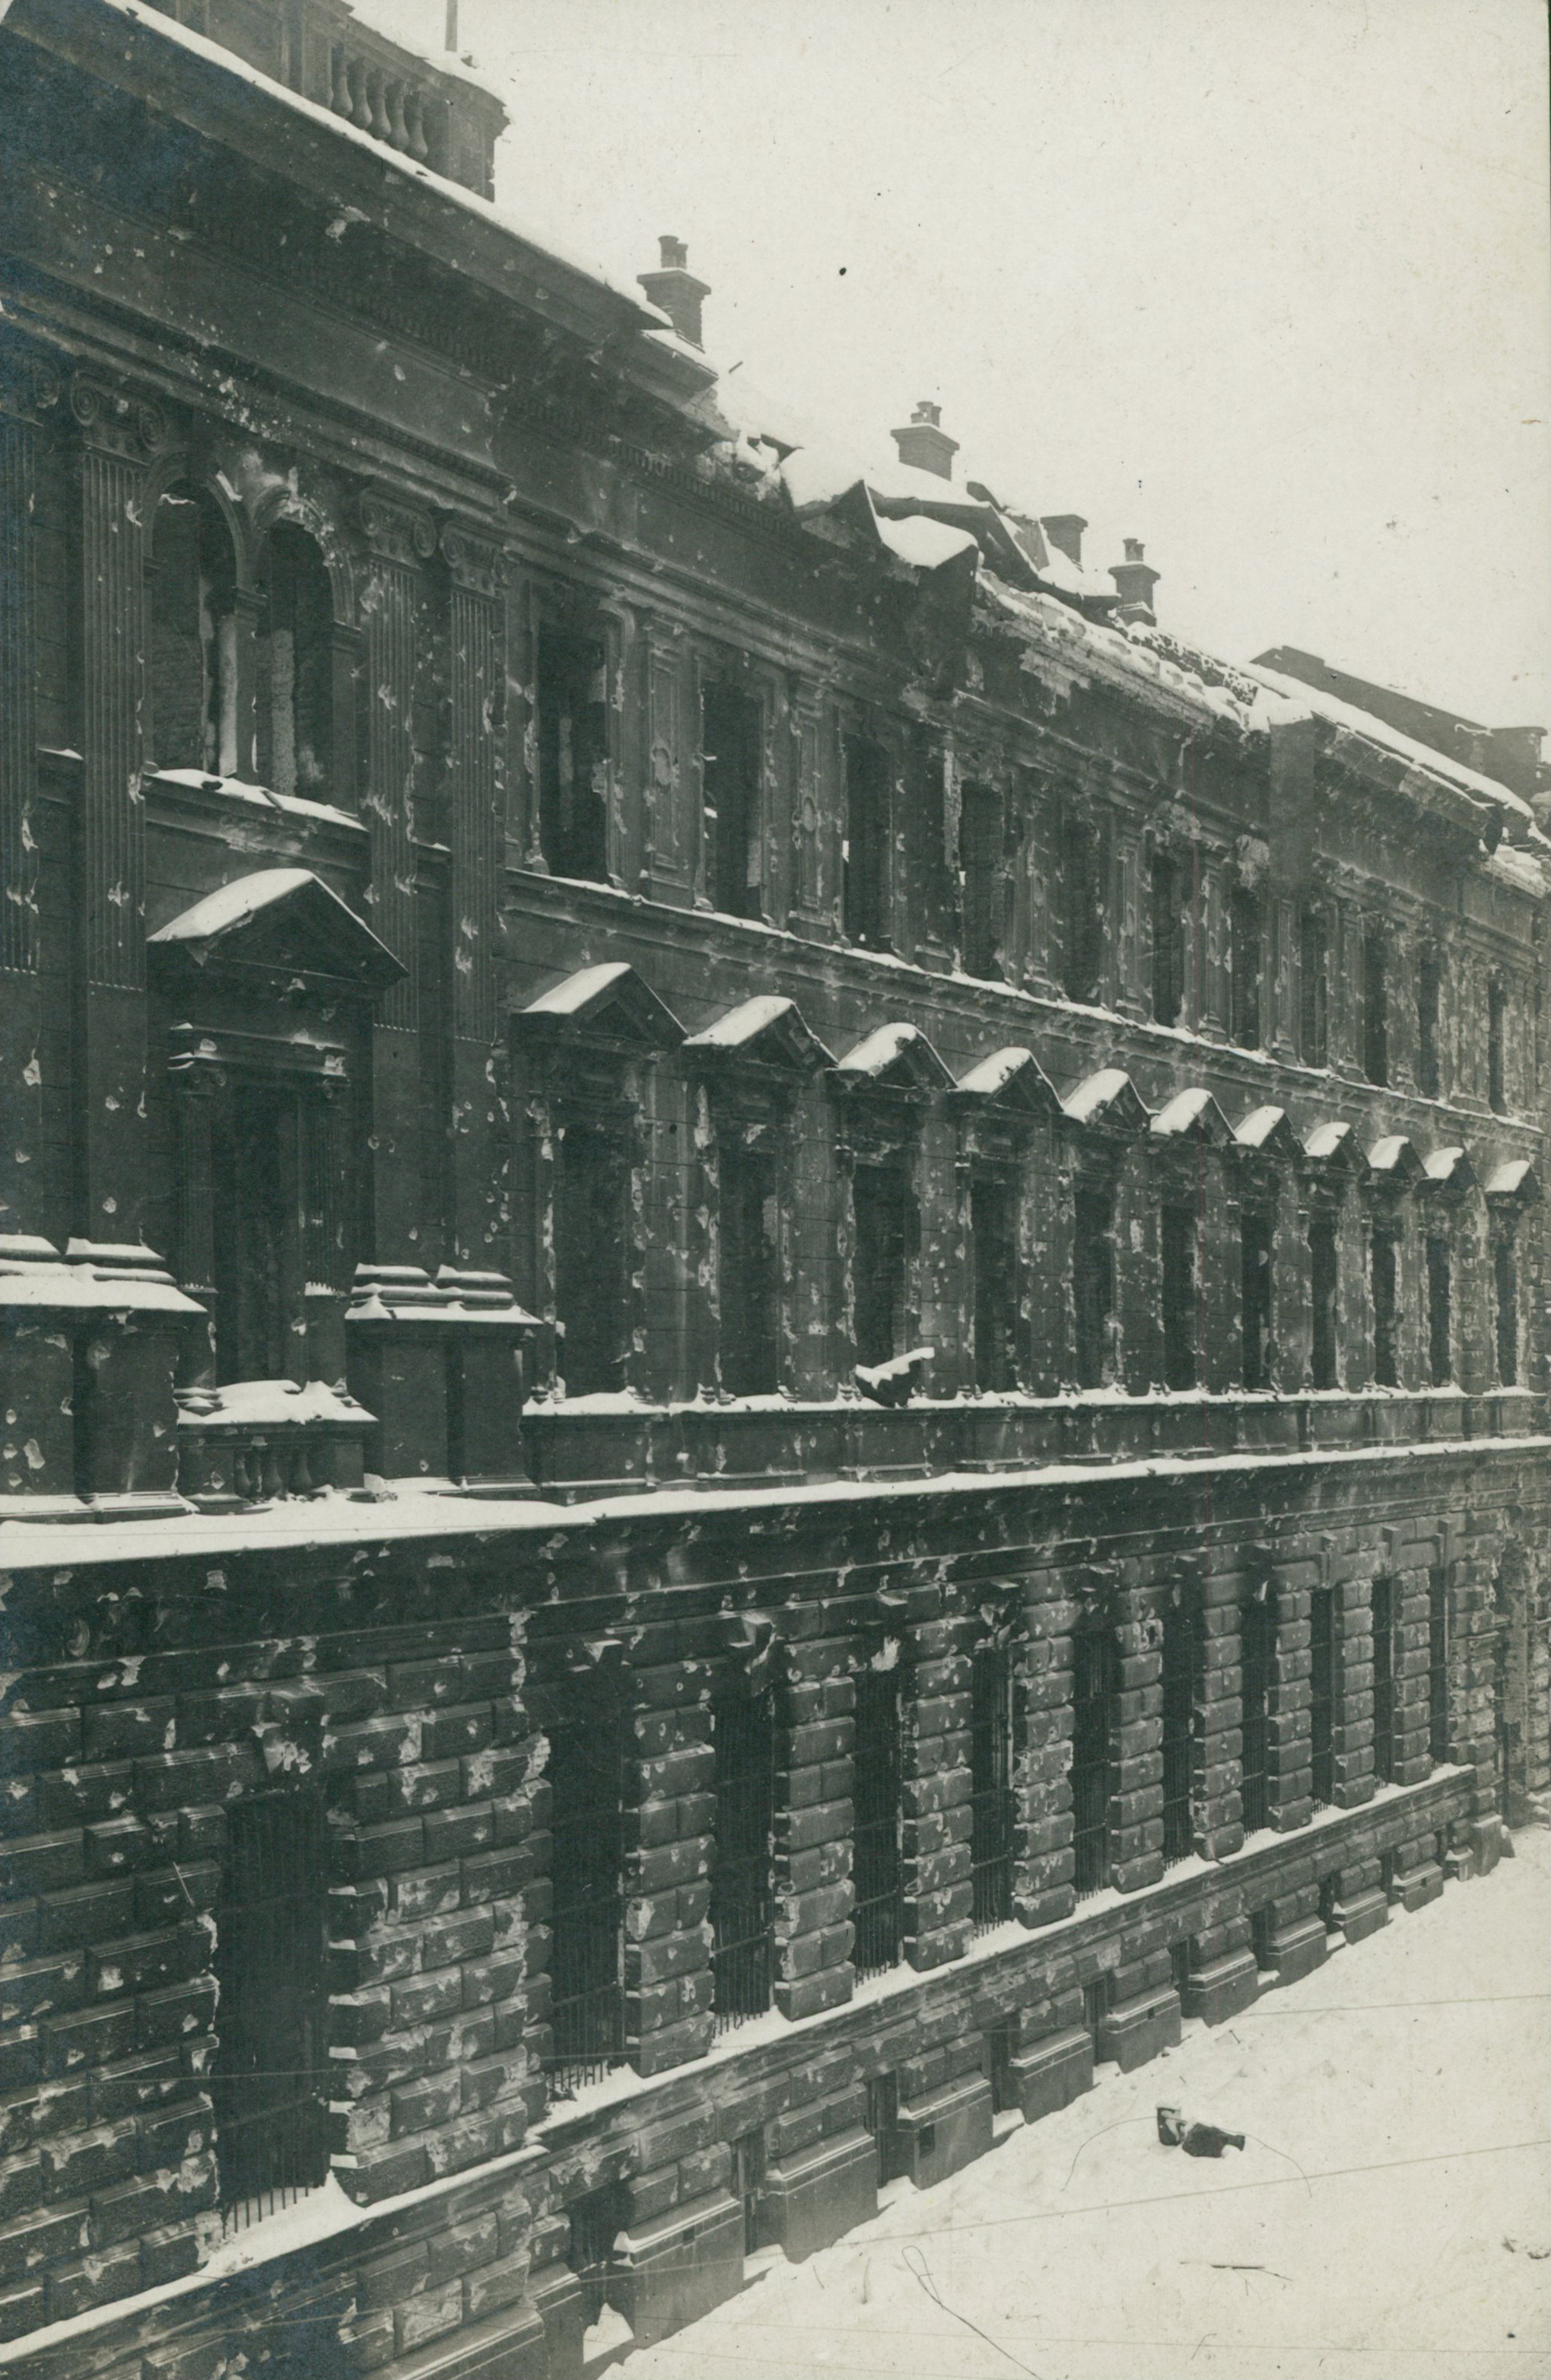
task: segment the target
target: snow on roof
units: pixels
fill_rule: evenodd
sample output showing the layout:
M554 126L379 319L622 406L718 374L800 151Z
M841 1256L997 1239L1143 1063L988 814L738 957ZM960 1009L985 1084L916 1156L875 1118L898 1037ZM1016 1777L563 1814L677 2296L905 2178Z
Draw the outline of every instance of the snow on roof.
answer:
M1022 1045L1010 1045L994 1051L970 1068L957 1082L960 1094L995 1099L1020 1079L1039 1085L1054 1100L1056 1096L1034 1052Z
M945 1085L952 1079L929 1038L915 1025L895 1022L883 1025L863 1038L838 1062L837 1071L856 1078L878 1079L903 1059L912 1057L923 1071L939 1075Z
M1353 1128L1349 1122L1339 1120L1315 1125L1309 1133L1303 1144L1306 1156L1316 1160L1327 1160L1352 1145Z
M1467 1152L1462 1146L1451 1146L1435 1149L1424 1160L1424 1173L1430 1181L1445 1183L1460 1178L1468 1178L1472 1171Z
M1496 803L1533 827L1534 816L1529 805L1504 784L1407 735L1379 718L1319 688L1256 662L1245 664L1245 673L1307 713L1319 716L1391 751L1482 801Z
M743 1047L783 1015L797 1014L794 1001L781 995L757 995L725 1012L712 1025L687 1038L685 1048Z
M936 569L966 551L978 552L978 542L971 531L921 515L895 520L875 516L878 532L882 543L901 560L918 569Z
M1285 1108L1273 1104L1265 1104L1254 1108L1246 1114L1235 1130L1233 1137L1242 1148L1257 1148L1264 1147L1281 1126L1290 1125Z
M1147 1111L1128 1074L1122 1069L1112 1067L1099 1070L1084 1079L1062 1102L1066 1113L1077 1122L1088 1122L1104 1113L1119 1100L1125 1100L1127 1093L1145 1116Z
M197 1410L190 1406L182 1418L185 1425L207 1429L225 1420L244 1427L297 1425L336 1422L370 1423L376 1418L346 1393L316 1380L303 1386L288 1379L255 1379L225 1383L210 1392L212 1402Z
M582 1012L597 996L633 972L626 961L600 963L566 977L527 1003L525 1013L529 1015L570 1015Z
M1159 1137L1173 1137L1195 1130L1210 1131L1214 1136L1223 1139L1230 1137L1227 1123L1213 1095L1205 1087L1190 1087L1177 1093L1150 1119L1149 1131Z
M1382 1136L1367 1151L1368 1164L1375 1172L1396 1173L1420 1168L1420 1161L1411 1139L1402 1134Z
M1532 1160L1521 1158L1509 1160L1494 1171L1484 1184L1486 1196L1494 1197L1514 1196L1535 1186L1535 1178Z
M315 884L343 909L347 905L310 870L298 868L262 869L237 879L200 900L149 937L150 941L160 944L208 940L236 928L260 912L285 899L307 884ZM350 911L353 922L361 924Z

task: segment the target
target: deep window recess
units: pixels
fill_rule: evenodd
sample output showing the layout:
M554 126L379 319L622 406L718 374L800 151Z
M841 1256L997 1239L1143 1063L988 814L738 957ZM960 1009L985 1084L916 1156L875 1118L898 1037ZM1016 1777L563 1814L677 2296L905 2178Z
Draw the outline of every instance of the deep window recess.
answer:
M1496 1239L1493 1248L1496 1367L1498 1383L1506 1388L1517 1385L1519 1366L1519 1306L1517 1253L1513 1238L1506 1233Z
M1419 1090L1424 1097L1436 1098L1441 1087L1439 1035L1441 1005L1442 963L1436 953L1424 952L1419 958L1417 978L1417 1078Z
M898 1962L903 1944L903 1869L901 1841L902 1766L902 1688L898 1668L880 1670L869 1664L857 1676L854 1763L854 1964L860 1976L883 1972Z
M273 529L265 548L261 576L263 607L257 657L258 776L262 783L282 794L322 798L332 792L333 609L328 575L314 541L298 528L284 523Z
M745 2256L753 2255L763 2244L762 2202L767 2163L766 2135L762 2130L756 2130L735 2140L733 2144L733 2187L743 2210L743 2252Z
M878 2162L878 2181L880 2186L902 2176L907 2168L907 2142L899 2122L899 2089L897 2073L888 2072L867 2079L865 2087L865 2128L874 2140Z
M1498 1630L1493 1650L1492 1704L1493 1720L1493 1774L1496 1803L1499 1815L1507 1821L1511 1815L1512 1758L1512 1730L1510 1715L1510 1648L1508 1626L1502 1625Z
M328 2171L327 1938L328 1835L323 1799L314 1787L261 1793L228 1807L226 1852L216 1914L215 1973L219 1986L219 2049L212 2081L221 2201L228 2228L253 2223L323 2182Z
M1017 1198L1015 1183L999 1172L976 1172L971 1180L971 1229L974 1288L974 1348L975 1385L985 1390L1004 1391L1018 1386L1016 1355L1019 1294L1017 1247Z
M1004 933L1003 905L1003 874L1004 819L1002 795L993 788L970 784L963 788L960 828L960 859L963 888L963 951L964 970L972 977L993 979L1001 974L1000 955Z
M291 1378L303 1363L304 1335L297 1326L304 1310L300 1104L295 1092L282 1086L237 1077L217 1101L211 1132L213 1197L217 1377L222 1382Z
M1300 1053L1304 1065L1324 1066L1327 1059L1327 938L1324 913L1315 907L1304 907L1300 916Z
M551 1789L551 1963L553 2048L551 2092L563 2096L604 2075L624 2055L624 2005L622 1981L624 1828L622 1743L617 1706L606 1690L579 1680L555 1690L547 1776Z
M570 2235L566 2261L583 2285L582 2312L586 2328L597 2325L605 2305L611 2302L614 2273L613 2253L616 2240L629 2220L626 2195L622 2183L606 2184L573 2201L567 2209Z
M1501 982L1494 979L1488 985L1487 1041L1487 1090L1489 1106L1495 1113L1506 1113L1505 1049L1506 991Z
M1388 997L1387 937L1382 927L1370 922L1363 933L1362 955L1363 979L1363 1068L1368 1082L1381 1086L1388 1083Z
M1374 1378L1378 1385L1395 1387L1399 1380L1398 1257L1396 1237L1392 1229L1375 1224L1370 1242L1370 1269L1374 1318Z
M1276 1964L1273 1944L1275 1919L1275 1910L1268 1906L1251 1913L1251 1944L1257 1970L1263 1973L1275 1972Z
M1165 1385L1173 1390L1194 1387L1199 1378L1199 1347L1202 1332L1198 1269L1199 1225L1194 1207L1175 1204L1163 1208L1161 1226L1163 1322Z
M1109 1368L1110 1327L1114 1305L1113 1198L1107 1189L1079 1186L1074 1196L1073 1284L1076 1375L1079 1387L1095 1388L1103 1385Z
M856 1350L859 1362L874 1366L905 1352L907 1280L914 1216L908 1161L900 1156L875 1162L856 1162L853 1176L854 1227L854 1277Z
M985 2070L990 2085L993 2114L1022 2108L1022 2097L1014 2061L1017 2037L1015 2025L1012 2021L993 2026L986 2034Z
M1270 1386L1273 1312L1272 1282L1273 1218L1270 1208L1246 1205L1241 1217L1242 1365L1242 1386L1247 1390L1259 1390Z
M986 1931L1012 1916L1013 1843L1013 1677L1010 1650L1001 1645L978 1646L973 1657L970 1747L972 1916L975 1932Z
M1195 1706L1198 1688L1201 1647L1199 1620L1188 1598L1167 1606L1163 1618L1161 1658L1162 1729L1163 1852L1166 1866L1190 1855L1194 1847L1194 1775L1195 1753Z
M1173 856L1158 854L1151 859L1150 905L1152 937L1152 1005L1155 1021L1166 1026L1177 1025L1181 1012L1184 993L1184 922L1180 868Z
M1231 944L1230 1023L1232 1039L1242 1047L1257 1047L1261 1038L1261 988L1264 965L1264 907L1260 893L1244 887L1236 887L1231 895L1230 941Z
M888 756L881 747L867 738L846 738L843 748L846 793L846 826L844 846L842 920L846 940L869 948L887 948L890 942L889 908L891 806Z
M185 486L162 494L155 515L150 573L150 660L146 742L156 765L232 776L238 771L236 577L231 540L217 508L210 498Z
M1101 1889L1109 1882L1110 1854L1109 1810L1113 1785L1113 1742L1119 1678L1118 1643L1113 1632L1102 1626L1079 1629L1073 1636L1073 1726L1070 1776L1073 1814L1074 1884L1079 1900Z
M1373 1581L1371 1611L1373 1634L1374 1705L1374 1771L1376 1783L1395 1782L1396 1755L1397 1694L1396 1601L1393 1579L1383 1575Z
M627 1250L629 1155L625 1131L579 1115L563 1120L556 1133L553 1185L553 1227L557 1314L563 1333L557 1363L570 1394L617 1390L623 1385L627 1340L628 1269Z
M770 2004L773 1914L771 1848L775 1809L775 1735L772 1689L752 1693L741 1679L715 1702L713 1719L715 1828L709 1915L712 1933L713 2010L719 2034L766 2010Z
M1248 1597L1241 1608L1242 1784L1242 1824L1246 1835L1265 1828L1269 1822L1268 1769L1268 1706L1276 1643L1276 1612L1270 1591L1263 1597Z
M1449 1240L1444 1235L1432 1235L1426 1241L1426 1268L1428 1296L1429 1371L1434 1386L1443 1386L1452 1379L1452 1251Z
M1330 1211L1318 1208L1311 1214L1309 1225L1312 1312L1311 1373L1315 1390L1330 1390L1338 1387L1339 1260L1336 1219Z
M1103 918L1099 839L1091 823L1077 815L1069 815L1063 827L1061 871L1064 934L1063 979L1067 997L1088 1004L1099 1001L1102 983L1103 952Z
M753 917L759 915L762 868L760 798L762 714L759 702L730 687L713 684L705 686L702 698L702 738L706 888L713 908L728 915Z
M1114 2006L1115 1987L1113 1973L1106 1972L1093 1977L1084 1985L1083 1994L1084 2025L1093 2040L1096 2061L1113 2061L1118 2055L1111 2039L1106 2036L1106 2022Z
M1316 1590L1312 1598L1310 1699L1312 1751L1312 1798L1315 1807L1330 1806L1334 1797L1334 1733L1337 1662L1337 1609L1334 1590Z
M721 1381L737 1397L770 1393L780 1387L778 1172L776 1152L771 1147L752 1144L733 1129L719 1138L719 1203Z
M538 633L536 709L540 843L549 868L557 875L601 882L607 876L607 795L608 754L605 646L600 639L545 623Z
M1428 1681L1429 1756L1436 1765L1448 1760L1449 1744L1449 1672L1450 1652L1449 1603L1447 1568L1435 1564L1428 1572Z

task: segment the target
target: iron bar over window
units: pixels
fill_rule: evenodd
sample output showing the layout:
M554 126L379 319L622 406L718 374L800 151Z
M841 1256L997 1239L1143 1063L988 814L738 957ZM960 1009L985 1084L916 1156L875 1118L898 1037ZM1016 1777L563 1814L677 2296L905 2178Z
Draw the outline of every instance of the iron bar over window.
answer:
M1417 978L1417 1086L1424 1097L1437 1098L1440 1087L1439 1032L1441 1003L1442 963L1436 953L1424 952L1419 958Z
M1075 1336L1075 1367L1078 1385L1086 1389L1103 1385L1108 1366L1109 1327L1114 1305L1113 1198L1106 1187L1077 1187L1074 1198L1073 1291Z
M1507 996L1503 983L1494 978L1488 985L1487 1006L1487 1101L1495 1113L1506 1113L1505 1028Z
M1232 1039L1242 1047L1257 1047L1261 1038L1261 982L1264 965L1264 906L1259 893L1246 887L1237 887L1231 896L1230 1024Z
M1379 1576L1373 1581L1371 1610L1373 1634L1374 1703L1374 1771L1376 1783L1395 1782L1397 1712L1396 1583L1388 1576Z
M888 757L878 744L863 737L846 738L843 747L846 802L842 905L844 933L850 942L883 949L889 944L889 865L891 810Z
M1003 874L1004 818L1002 795L991 786L965 785L963 790L960 832L960 855L963 887L963 953L965 972L975 978L992 978L1000 976L1003 925Z
M1331 1210L1320 1207L1310 1215L1309 1230L1312 1311L1311 1373L1315 1390L1331 1390L1338 1386L1339 1261L1336 1220Z
M1426 1269L1428 1293L1429 1366L1432 1384L1442 1387L1452 1379L1451 1244L1446 1236L1429 1236L1426 1243Z
M1388 1083L1388 958L1387 939L1382 926L1371 922L1364 930L1362 953L1363 1073L1370 1083L1382 1086Z
M854 1965L860 1976L883 1972L898 1963L903 1943L903 1874L901 1828L903 1768L902 1690L898 1669L880 1670L869 1664L857 1677L854 1765Z
M773 1393L780 1386L778 1166L774 1148L753 1144L733 1126L718 1137L719 1186L721 1363L723 1387L735 1396Z
M1018 1330L1017 1192L1015 1181L998 1172L977 1171L972 1178L970 1194L974 1292L974 1347L975 1384L984 1390L1001 1391L1017 1387L1016 1352Z
M1250 1596L1241 1607L1242 1796L1242 1824L1246 1835L1266 1827L1269 1819L1268 1772L1268 1706L1276 1642L1276 1611L1270 1590L1263 1597Z
M605 649L601 639L547 624L539 628L537 643L536 715L540 843L544 857L553 875L602 881L607 875L607 723Z
M623 1766L619 1711L612 1695L600 1683L578 1680L558 1689L550 1737L549 1779L551 1789L553 2094L561 2096L601 2077L624 2053L623 1941Z
M761 714L759 703L731 687L713 684L705 686L702 698L702 774L706 846L704 880L713 908L727 915L757 917L760 895L760 801Z
M1304 907L1300 917L1300 1054L1304 1065L1324 1066L1327 1057L1327 959L1326 921L1322 911L1315 907Z
M1152 934L1152 1005L1155 1021L1166 1026L1177 1025L1182 1006L1184 989L1184 922L1179 864L1172 856L1158 853L1151 861L1150 903Z
M905 1352L907 1265L915 1216L907 1160L895 1157L880 1162L857 1162L853 1174L854 1229L854 1279L855 1344L859 1361L876 1366Z
M1498 1384L1508 1388L1517 1384L1519 1363L1518 1269L1515 1242L1506 1232L1496 1239L1493 1248L1493 1267L1496 1312L1496 1350Z
M1195 1707L1201 1659L1201 1628L1199 1613L1192 1599L1182 1595L1164 1611L1161 1652L1162 1682L1163 1854L1166 1866L1190 1855L1194 1848L1194 1772L1195 1754Z
M1014 1728L1014 1683L1009 1647L994 1644L976 1647L972 1662L970 1740L972 1920L975 1932L983 1933L1012 1916L1014 1828L1013 1776Z
M1273 1218L1270 1208L1246 1205L1241 1215L1242 1361L1242 1384L1246 1390L1258 1390L1270 1386L1273 1305L1272 1297Z
M1315 1807L1329 1806L1334 1800L1334 1731L1337 1661L1337 1609L1334 1590L1319 1590L1313 1595L1311 1617L1311 1695L1312 1798Z
M712 1935L713 2010L719 2034L769 2008L771 1994L773 1934L771 1843L775 1806L775 1743L773 1690L753 1692L740 1680L716 1700L713 1714L715 1835L709 1912Z
M1386 1222L1374 1226L1370 1246L1370 1270L1374 1320L1374 1378L1378 1385L1393 1387L1399 1384L1398 1260L1395 1231Z
M1093 826L1080 816L1070 815L1064 824L1061 869L1064 917L1063 988L1068 998L1085 1003L1098 1000L1102 986L1104 939L1104 906L1101 891L1101 844Z
M322 2183L329 2170L326 2130L328 1988L326 1975L328 1836L323 1799L314 1787L266 1792L231 1805L217 1919L215 1971L219 1987L219 2052L213 2078L221 2200L228 2228L255 2222Z
M1119 1649L1114 1632L1107 1627L1080 1628L1073 1637L1073 1727L1070 1777L1073 1812L1074 1884L1079 1900L1102 1888L1109 1880L1110 1849L1109 1812L1113 1785L1113 1742L1119 1676Z
M1195 1208L1182 1204L1165 1207L1161 1219L1162 1289L1165 1386L1172 1390L1189 1389L1197 1383L1202 1321L1200 1310L1198 1256L1199 1226Z
M1449 1689L1450 1639L1448 1569L1440 1564L1430 1568L1428 1581L1428 1681L1429 1756L1435 1764L1448 1761L1449 1746Z
M563 1120L556 1138L553 1226L558 1317L563 1332L558 1366L571 1394L616 1390L623 1385L626 1339L629 1152L626 1130L579 1113Z

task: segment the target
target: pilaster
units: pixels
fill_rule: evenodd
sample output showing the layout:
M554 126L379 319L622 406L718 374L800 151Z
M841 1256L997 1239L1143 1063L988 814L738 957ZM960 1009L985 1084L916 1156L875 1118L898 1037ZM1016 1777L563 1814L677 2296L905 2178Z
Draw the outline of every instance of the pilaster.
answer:
M499 1107L490 1072L497 1031L499 904L505 803L502 708L504 695L505 581L503 553L495 544L451 525L442 529L442 545L450 575L449 698L452 969L452 1235L460 1262L493 1261L501 1245Z

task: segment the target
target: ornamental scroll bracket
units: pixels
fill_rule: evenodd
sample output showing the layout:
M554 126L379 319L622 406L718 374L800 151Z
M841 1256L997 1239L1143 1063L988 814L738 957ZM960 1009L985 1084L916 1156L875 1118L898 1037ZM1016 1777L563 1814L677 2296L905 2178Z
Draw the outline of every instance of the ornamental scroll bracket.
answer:
M88 443L127 461L145 463L163 451L170 442L169 425L163 407L154 399L85 371L77 371L70 382L69 410Z
M359 500L359 520L369 548L377 558L412 567L430 559L437 546L436 528L430 514L396 496L373 489L364 492Z
M505 552L500 545L460 526L448 524L442 528L441 546L454 584L470 592L493 600L503 593L505 582Z

